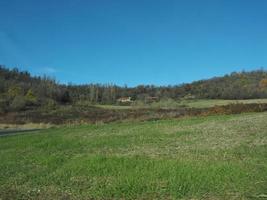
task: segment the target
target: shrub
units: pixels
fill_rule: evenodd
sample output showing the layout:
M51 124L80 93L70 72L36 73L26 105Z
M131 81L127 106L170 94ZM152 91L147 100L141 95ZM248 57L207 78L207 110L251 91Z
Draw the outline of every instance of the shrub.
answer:
M267 110L267 104L259 104L255 103L247 104L240 103L236 104L231 104L223 106L216 106L208 109L208 111L204 111L203 113L204 115L215 114L237 114L245 112L263 112Z

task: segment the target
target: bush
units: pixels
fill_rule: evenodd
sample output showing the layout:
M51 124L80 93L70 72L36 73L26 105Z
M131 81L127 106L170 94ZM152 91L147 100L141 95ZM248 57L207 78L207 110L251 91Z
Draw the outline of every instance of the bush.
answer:
M208 111L204 111L203 113L204 115L217 114L237 114L245 112L263 112L267 110L267 104L259 104L255 103L247 104L240 103L236 104L231 104L223 106L216 106L208 109Z

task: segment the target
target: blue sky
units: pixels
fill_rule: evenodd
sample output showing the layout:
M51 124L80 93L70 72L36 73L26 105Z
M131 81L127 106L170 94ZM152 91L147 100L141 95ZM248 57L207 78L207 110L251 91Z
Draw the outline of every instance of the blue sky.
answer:
M112 83L133 86L140 84L150 84L161 85L176 84L225 74L233 71L250 70L261 68L267 69L267 0L261 0L44 0L0 0L0 63L10 67L17 67L21 69L30 71L34 75L48 74L63 83Z

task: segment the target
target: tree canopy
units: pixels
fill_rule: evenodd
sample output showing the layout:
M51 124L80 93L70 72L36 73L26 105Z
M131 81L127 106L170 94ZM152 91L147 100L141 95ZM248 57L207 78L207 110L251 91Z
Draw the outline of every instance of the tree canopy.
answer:
M84 101L92 103L109 104L115 104L117 99L121 97L131 97L132 100L144 100L149 97L156 97L157 99L168 98L174 99L189 98L225 99L242 99L263 98L267 98L267 72L263 69L247 72L236 72L220 77L215 77L210 79L197 81L191 83L169 86L140 85L135 87L119 86L112 84L96 84L74 85L59 84L55 79L45 76L41 77L37 76L31 76L29 72L25 71L21 71L16 68L10 69L0 65L0 110L18 110L48 105L61 104L73 104L80 101Z

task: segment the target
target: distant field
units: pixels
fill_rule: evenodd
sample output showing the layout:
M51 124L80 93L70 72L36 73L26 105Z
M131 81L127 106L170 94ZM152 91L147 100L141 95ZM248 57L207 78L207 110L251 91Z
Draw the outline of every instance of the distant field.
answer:
M263 199L267 194L267 112L236 115L200 117L144 122L115 123L99 125L88 125L53 128L23 135L0 137L0 199Z
M217 105L218 106L226 105L236 103L242 103L246 104L255 103L267 103L267 99L258 99L240 100L228 100L214 99L216 100L210 99L201 99L197 100L187 100L179 102L180 105L184 105L188 107L199 108L203 108L212 107Z
M267 103L267 99L259 99L239 100L231 100L213 99L195 99L191 100L187 100L173 101L174 100L161 101L153 103L150 105L149 106L153 108L178 108L182 107L195 108L208 108L216 106L222 106L232 104L236 104L241 103L245 104L260 103Z
M131 109L134 107L132 106L115 105L95 105L95 107L106 109Z
M215 106L221 106L230 104L241 103L247 104L256 103L267 103L267 99L258 99L238 100L232 100L212 99L196 99L194 100L183 100L179 101L169 100L163 100L159 102L155 102L151 104L143 105L124 106L120 105L97 105L95 106L100 108L107 109L125 109L146 108L169 108L167 109L174 108L186 107L193 108L209 108Z

